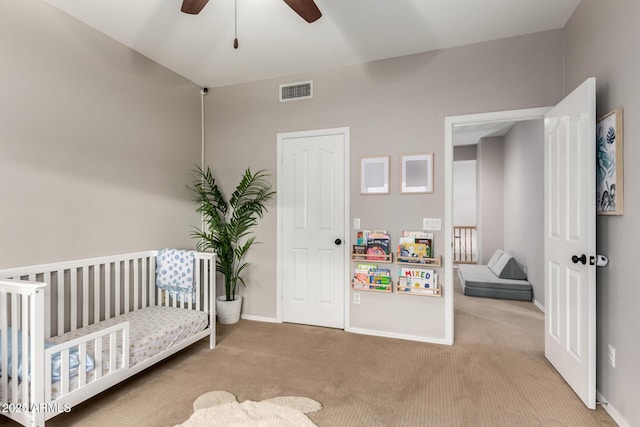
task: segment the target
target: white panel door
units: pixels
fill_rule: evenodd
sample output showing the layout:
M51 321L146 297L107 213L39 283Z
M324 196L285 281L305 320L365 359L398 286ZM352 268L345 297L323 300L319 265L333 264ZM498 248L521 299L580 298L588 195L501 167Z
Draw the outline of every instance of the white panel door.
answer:
M545 121L545 350L545 354L548 359L589 408L595 409L595 353L596 291L595 266L591 258L595 256L595 181L595 78L585 82L545 115Z
M345 262L347 254L345 240L346 235L345 202L345 134L340 132L314 132L278 135L281 142L281 168L278 174L281 222L281 247L282 313L283 321L344 329Z

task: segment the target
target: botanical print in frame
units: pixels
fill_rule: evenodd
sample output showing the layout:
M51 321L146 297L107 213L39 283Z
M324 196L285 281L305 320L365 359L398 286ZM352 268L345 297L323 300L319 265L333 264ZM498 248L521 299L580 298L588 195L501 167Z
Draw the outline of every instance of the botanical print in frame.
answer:
M623 109L616 109L598 120L596 124L596 211L598 215L623 215Z

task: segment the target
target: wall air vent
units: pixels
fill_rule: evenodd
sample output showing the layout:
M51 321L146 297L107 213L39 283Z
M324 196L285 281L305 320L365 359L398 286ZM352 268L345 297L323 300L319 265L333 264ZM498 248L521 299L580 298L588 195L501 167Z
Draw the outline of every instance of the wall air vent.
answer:
M280 102L299 100L313 98L313 80L308 81L284 84L280 85L279 96Z

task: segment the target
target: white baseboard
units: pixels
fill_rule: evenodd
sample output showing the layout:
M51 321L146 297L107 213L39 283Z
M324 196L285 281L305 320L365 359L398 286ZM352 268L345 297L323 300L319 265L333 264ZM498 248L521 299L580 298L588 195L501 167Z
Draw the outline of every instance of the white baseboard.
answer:
M270 323L282 323L281 321L276 318L259 316L243 314L241 316L242 319L261 322Z
M543 313L545 313L545 309L538 301L534 299L533 302L536 307Z
M618 425L620 427L632 427L620 414L612 405L608 403L606 398L598 391L596 393L597 401L600 402L603 408L611 417Z
M428 343L439 344L446 344L446 340L443 338L434 338L419 336L389 332L374 330L359 328L354 328L352 327L345 331L353 333L367 335L390 338L401 339Z

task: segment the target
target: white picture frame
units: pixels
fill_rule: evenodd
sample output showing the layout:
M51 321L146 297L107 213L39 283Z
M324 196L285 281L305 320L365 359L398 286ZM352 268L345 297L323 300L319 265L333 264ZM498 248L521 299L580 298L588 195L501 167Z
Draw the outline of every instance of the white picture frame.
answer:
M433 184L433 153L423 153L419 154L403 155L401 159L401 193L405 194L426 193L433 193L434 189Z
M382 156L378 157L369 157L361 159L360 176L361 185L360 192L364 195L370 195L389 194L389 156Z

